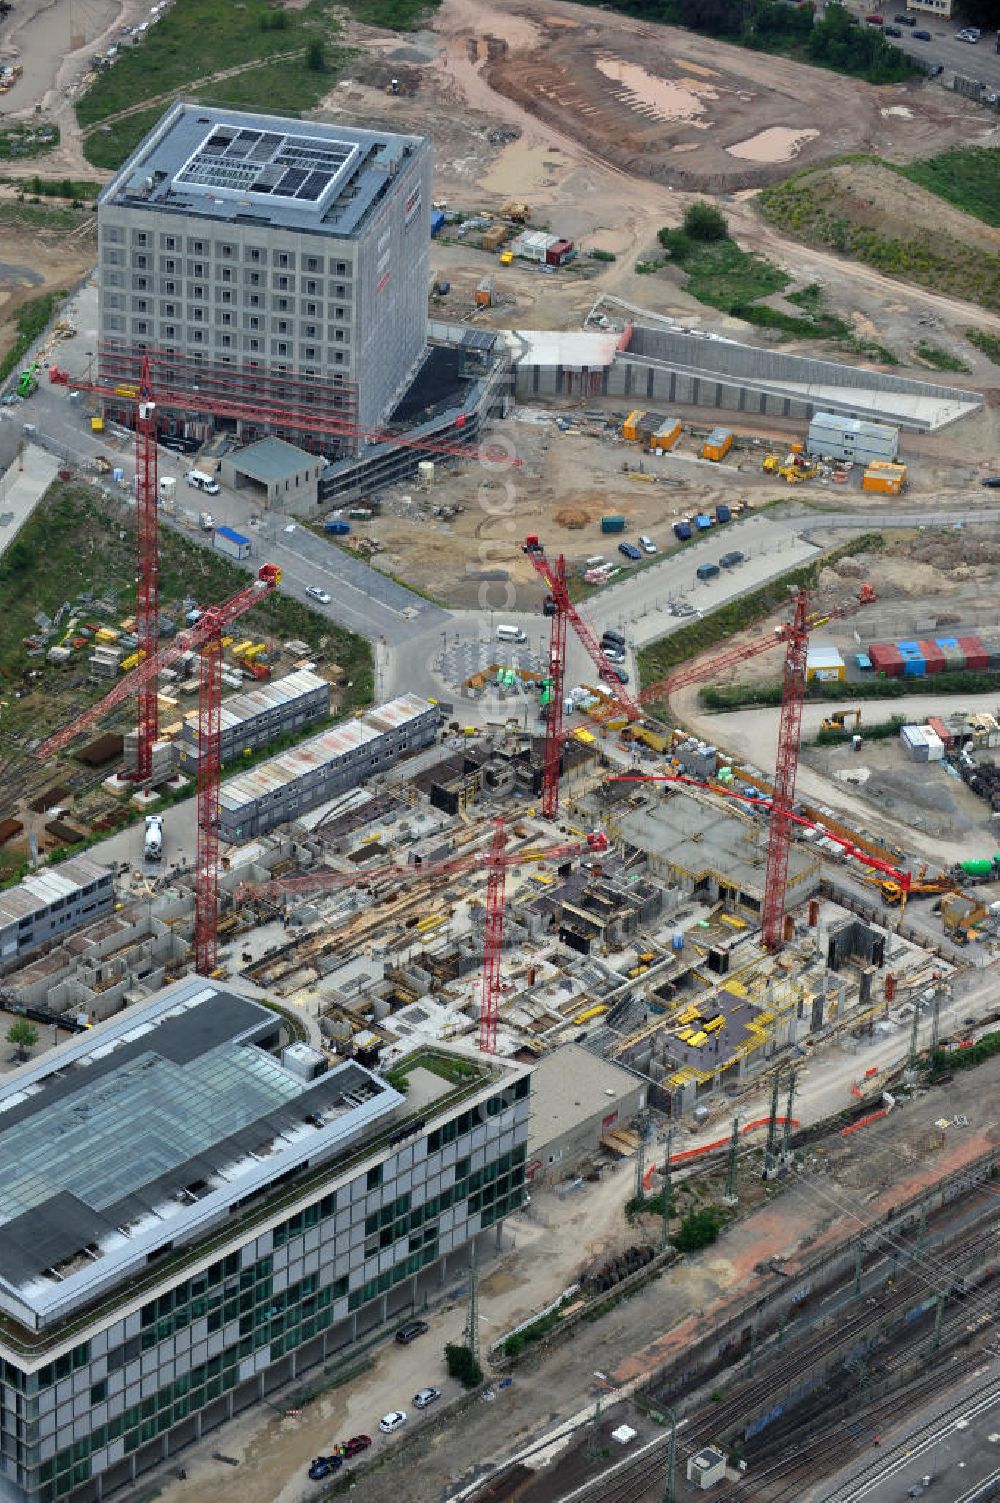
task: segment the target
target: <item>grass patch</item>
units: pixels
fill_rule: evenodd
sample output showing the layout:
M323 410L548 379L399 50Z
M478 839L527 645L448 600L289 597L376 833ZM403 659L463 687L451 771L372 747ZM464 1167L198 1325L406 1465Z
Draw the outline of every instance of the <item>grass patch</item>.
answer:
M909 180L942 198L971 215L994 227L1000 227L1000 150L981 147L953 148L934 157L893 169Z
M658 235L673 264L680 266L687 275L685 290L702 302L759 328L775 329L788 338L846 338L852 336L851 326L825 309L821 287L814 283L786 297L803 310L799 316L758 301L776 293L783 293L791 278L758 254L742 250L726 233L712 240L692 239L685 230L663 229ZM658 269L662 262L643 263L651 270Z
M761 191L757 201L764 219L794 238L848 255L884 273L992 308L1000 308L1000 256L929 227L915 223L904 237L885 234L880 225L870 224L872 194L878 190L876 173L890 169L873 162L863 179L841 179L833 166L809 169Z
M969 328L965 329L965 335L969 342L987 356L992 363L1000 365L1000 337L983 330Z
M79 202L96 200L102 185L96 181L67 178L46 178L36 175L29 179L0 176L0 181L17 186L21 192L38 198L57 197Z
M808 564L787 572L743 596L731 601L702 618L640 649L636 657L640 683L647 685L667 676L673 668L762 619L777 607L787 603L789 587L793 586L814 587L820 568L833 564L840 558L883 548L883 539L880 533L864 533Z
M158 105L130 115L112 125L102 126L84 138L82 146L84 157L95 168L113 171L121 165L163 115L165 106Z
M18 702L11 699L3 717L6 734L42 737L99 696L98 689L78 683L89 648L82 648L67 665L50 665L43 659L27 660L22 639L36 631L35 614L40 610L51 616L86 590L115 604L111 623L134 610L134 524L124 506L109 502L85 485L69 482L54 485L0 561L0 592L5 604L0 620L0 678L18 681L29 662L42 674ZM341 714L368 705L373 696L373 666L369 643L278 591L241 620L244 634L302 639L342 667L352 686L343 690ZM182 600L188 593L205 602L222 601L246 583L248 575L220 555L165 527L160 532L160 587L163 612L179 619ZM107 720L107 727L131 723L128 704ZM77 614L81 622L106 620L84 606Z
M1000 672L985 670L959 670L935 675L933 679L904 676L900 678L874 676L863 681L846 684L811 682L804 695L807 701L840 703L846 698L861 701L870 699L903 698L914 695L927 695L932 684L934 693L963 695L996 692L1000 687ZM701 703L709 710L722 712L755 706L775 706L781 703L782 688L780 682L769 683L718 685L705 685L700 692ZM837 732L821 733L816 744L830 744L851 738Z
M329 33L335 28L324 0L313 0L301 11L274 12L265 0L244 0L236 20L229 0L177 0L150 29L140 44L121 53L112 67L95 80L77 102L76 111L81 127L91 126L116 113L140 105L154 97L172 93L214 73L247 64L262 63L307 45L312 36ZM256 102L276 111L284 108L284 63L270 69L267 90ZM316 73L314 101L328 85L324 75ZM273 24L278 13L286 20L284 25Z
M915 347L915 351L920 359L937 370L956 373L968 373L970 369L962 360L941 348L933 345L922 338Z
M34 124L16 124L0 129L0 160L14 160L41 155L54 149L60 143L60 131L58 125L38 123Z
M370 25L379 26L401 31L418 30L436 10L439 0L348 0L349 9L358 20Z
M52 292L26 301L16 313L17 335L12 345L0 358L0 382L4 381L17 367L34 342L44 331L53 315L57 300L64 294ZM3 577L3 562L0 560L0 581Z
M26 201L0 202L0 225L41 230L73 231L86 221L92 223L96 235L96 222L92 208L74 208L70 206L52 205Z

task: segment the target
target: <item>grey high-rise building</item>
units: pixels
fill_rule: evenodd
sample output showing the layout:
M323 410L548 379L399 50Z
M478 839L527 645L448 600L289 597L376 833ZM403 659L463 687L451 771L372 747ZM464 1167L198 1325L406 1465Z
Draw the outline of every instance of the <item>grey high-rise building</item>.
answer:
M11 1503L95 1503L316 1364L420 1308L467 1259L468 1242L524 1204L531 1067L511 1061L431 1046L397 1062L393 1083L353 1060L333 1061L307 1043L283 1043L289 1024L262 1004L195 976L19 1069L0 1089L0 1501Z
M426 354L431 152L426 138L177 103L168 111L102 192L98 202L99 372L112 387L136 381L144 352L150 356L154 391L192 394L189 408L175 400L161 401L176 422L236 419L244 435L279 428L300 440L311 431L308 423L239 420L237 411L280 403L297 411L334 413L367 432L384 423ZM331 435L312 435L328 454L338 447Z

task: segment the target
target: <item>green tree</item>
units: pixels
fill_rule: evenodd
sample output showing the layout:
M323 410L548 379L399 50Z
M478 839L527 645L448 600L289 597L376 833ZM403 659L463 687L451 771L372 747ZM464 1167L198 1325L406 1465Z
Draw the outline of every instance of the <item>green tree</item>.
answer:
M445 1355L448 1374L462 1383L463 1387L470 1390L478 1386L483 1380L483 1372L470 1349L463 1344L450 1343L445 1346Z
M325 46L322 37L312 37L309 42L306 51L306 61L308 69L318 72L325 72L327 66Z
M718 1215L714 1210L707 1208L690 1212L682 1220L674 1236L675 1247L682 1252L692 1252L713 1244L718 1238L720 1227Z
M728 226L725 217L718 208L706 201L698 200L689 205L685 212L683 223L684 232L693 240L707 242L725 240L728 236Z
M683 262L693 249L692 240L684 229L664 227L658 231L658 239L661 245L675 262Z
M38 1041L38 1032L26 1019L16 1018L9 1027L6 1036L7 1042L16 1047L18 1061L23 1062L27 1057L27 1050L33 1047Z

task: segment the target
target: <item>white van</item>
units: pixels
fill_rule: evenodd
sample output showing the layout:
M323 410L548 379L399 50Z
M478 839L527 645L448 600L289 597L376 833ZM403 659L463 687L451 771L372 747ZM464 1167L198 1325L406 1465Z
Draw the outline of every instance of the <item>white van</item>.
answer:
M509 625L499 625L496 630L496 635L498 640L506 643L523 644L527 642L527 635L522 628Z
M220 487L212 476L204 472L196 470L191 470L185 475L188 485L210 495L219 494Z
M587 569L596 569L606 565L607 561L604 555L594 555L585 559L585 565Z

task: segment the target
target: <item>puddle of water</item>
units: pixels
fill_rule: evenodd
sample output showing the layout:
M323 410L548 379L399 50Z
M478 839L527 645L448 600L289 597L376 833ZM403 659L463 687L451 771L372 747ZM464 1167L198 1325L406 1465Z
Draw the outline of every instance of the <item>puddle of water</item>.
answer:
M499 194L527 197L552 185L557 176L567 170L568 165L558 152L549 147L527 144L522 139L505 147L482 180L482 187Z
M702 98L713 99L718 97L715 91L692 78L665 80L650 74L639 66L607 54L594 60L596 67L605 77L621 86L630 106L666 122L677 120L693 120L704 113L705 106Z
M820 132L816 129L795 129L783 127L772 127L728 148L729 154L740 159L762 163L775 163L790 160L798 154L803 144L817 137Z

